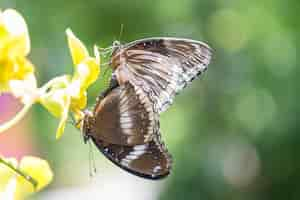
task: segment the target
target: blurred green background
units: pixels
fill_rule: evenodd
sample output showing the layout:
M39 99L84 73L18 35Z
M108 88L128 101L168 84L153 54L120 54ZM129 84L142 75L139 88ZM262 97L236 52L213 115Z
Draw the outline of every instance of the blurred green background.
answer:
M206 42L214 49L213 59L207 72L177 96L174 105L160 117L163 137L174 159L173 171L167 179L156 182L144 180L127 174L116 167L108 161L93 147L94 155L98 172L93 178L89 178L89 145L83 144L80 132L69 124L62 139L55 141L55 132L58 121L51 116L41 106L35 106L29 121L33 152L49 161L55 172L55 181L45 190L31 199L158 199L164 200L185 199L220 200L300 199L300 160L297 153L300 149L299 99L299 85L296 48L300 31L299 16L300 5L298 0L283 1L277 0L261 0L244 1L222 0L154 0L150 1L92 0L64 0L39 1L29 0L1 0L0 8L15 8L23 15L29 27L32 47L30 58L36 66L39 83L43 83L55 76L72 72L72 65L66 40L65 29L69 27L89 47L90 53L95 43L101 47L106 47L112 44L113 40L119 39L121 23L125 26L121 39L122 43L146 37L161 36L185 37ZM101 79L89 91L89 104L92 106L105 81Z

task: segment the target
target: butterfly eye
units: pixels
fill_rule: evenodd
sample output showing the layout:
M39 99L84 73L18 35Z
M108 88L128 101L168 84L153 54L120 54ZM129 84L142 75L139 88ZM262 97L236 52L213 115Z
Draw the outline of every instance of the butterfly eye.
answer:
M112 45L111 48L111 56L121 48L121 42L117 40L115 40Z
M115 48L119 48L121 44L120 41L116 40L113 42L113 47Z

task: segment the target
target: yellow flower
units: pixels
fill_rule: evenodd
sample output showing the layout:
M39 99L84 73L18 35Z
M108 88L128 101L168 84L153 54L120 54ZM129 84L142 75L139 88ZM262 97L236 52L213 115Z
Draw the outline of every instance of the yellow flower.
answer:
M94 50L95 57L91 57L83 43L74 35L69 28L66 32L70 51L74 65L74 72L73 76L67 75L56 77L40 88L37 87L36 77L35 79L33 65L29 64L25 57L29 52L30 46L27 28L23 19L15 10L8 10L2 13L0 20L0 91L9 91L15 96L21 99L24 105L23 109L10 121L0 125L0 132L6 130L23 118L33 104L39 102L52 114L56 117L61 119L56 132L56 138L60 138L64 131L65 125L70 111L78 122L83 118L83 114L82 110L86 107L87 101L87 90L90 85L96 81L100 72L100 57L96 46ZM21 28L9 32L5 30L14 29L5 24L10 25L15 22ZM7 16L11 17L9 22ZM11 32L20 34L9 34ZM1 65L1 63L10 63ZM25 69L31 69L26 71Z
M55 116L61 118L56 134L56 138L60 138L64 131L65 125L68 117L68 113L71 111L76 119L82 118L83 114L81 110L85 108L87 103L87 90L90 85L96 81L100 72L100 60L98 52L96 47L94 48L95 52L95 57L91 57L83 43L74 35L70 29L66 31L69 47L73 62L74 66L74 73L72 77L67 75L58 77L54 84L50 84L50 90L44 95L42 95L39 101L43 105Z
M34 75L34 67L32 63L26 58L30 51L30 41L27 27L26 23L21 15L16 11L12 9L8 9L2 12L0 9L0 96L2 92L10 92L21 100L24 105L22 111L18 113L14 119L6 123L0 125L0 133L6 130L10 127L18 122L27 112L33 103L35 103L39 96L39 92L37 86L36 79Z
M0 93L6 91L10 91L10 80L17 80L21 81L31 79L32 75L34 72L34 67L30 61L26 57L30 51L30 41L27 27L26 23L21 15L16 11L12 9L8 9L3 12L0 11L0 73Z
M37 183L36 187L33 186L31 182L30 182L18 173L1 162L0 165L0 199L13 200L22 200L27 196L42 189L46 186L51 182L53 178L53 174L47 162L47 161L41 159L36 157L24 157L19 164L15 158L4 159L6 163L10 163L11 167L18 170L34 179Z
M83 117L82 109L86 108L87 100L87 90L90 85L95 82L100 72L100 59L96 46L94 49L95 57L91 57L83 43L74 35L70 29L66 31L69 47L74 65L74 76L66 75L54 78L41 88L38 88L34 72L34 66L26 57L30 51L30 41L26 23L21 15L16 10L8 9L3 12L0 11L0 92L10 92L21 100L24 105L22 111L17 114L14 119L0 126L0 132L2 132L16 123L27 113L29 109L34 103L39 102L51 113L55 116L61 119L57 131L56 137L59 138L62 134L70 111L78 121Z

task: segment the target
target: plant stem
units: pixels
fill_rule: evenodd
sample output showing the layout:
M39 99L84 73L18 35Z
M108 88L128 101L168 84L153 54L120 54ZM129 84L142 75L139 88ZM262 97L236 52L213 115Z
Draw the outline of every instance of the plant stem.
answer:
M38 182L30 176L26 174L20 170L16 168L10 163L6 161L2 158L0 156L0 163L4 164L6 166L12 170L16 173L24 178L33 185L34 189L36 189Z
M24 106L21 111L16 114L13 119L12 119L7 122L6 122L2 125L0 125L0 133L4 132L5 131L10 128L21 120L29 110L33 104L34 103L30 103L25 105Z

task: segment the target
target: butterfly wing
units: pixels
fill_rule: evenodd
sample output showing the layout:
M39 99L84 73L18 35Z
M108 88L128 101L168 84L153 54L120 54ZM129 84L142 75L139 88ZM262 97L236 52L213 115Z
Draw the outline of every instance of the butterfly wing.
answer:
M154 133L157 129L158 125L157 118L157 114L154 113L152 105L148 97L141 89L136 86L132 86L129 82L112 90L101 100L95 106L93 117L88 123L89 127L85 134L112 144L127 145L132 145L143 144L152 140Z
M101 140L92 137L93 141L100 151L110 160L118 166L127 171L133 174L144 178L153 179L159 179L164 177L168 175L171 168L172 160L170 155L162 142L159 141L158 138L147 143L139 145L130 146L126 146L106 143Z
M171 38L148 38L130 43L116 50L112 55L111 63L120 85L129 82L142 88L148 95L153 104L155 111L160 113L164 111L169 107L173 100L175 95L197 76L206 70L211 58L211 50L209 46L204 43L197 41L185 39Z

